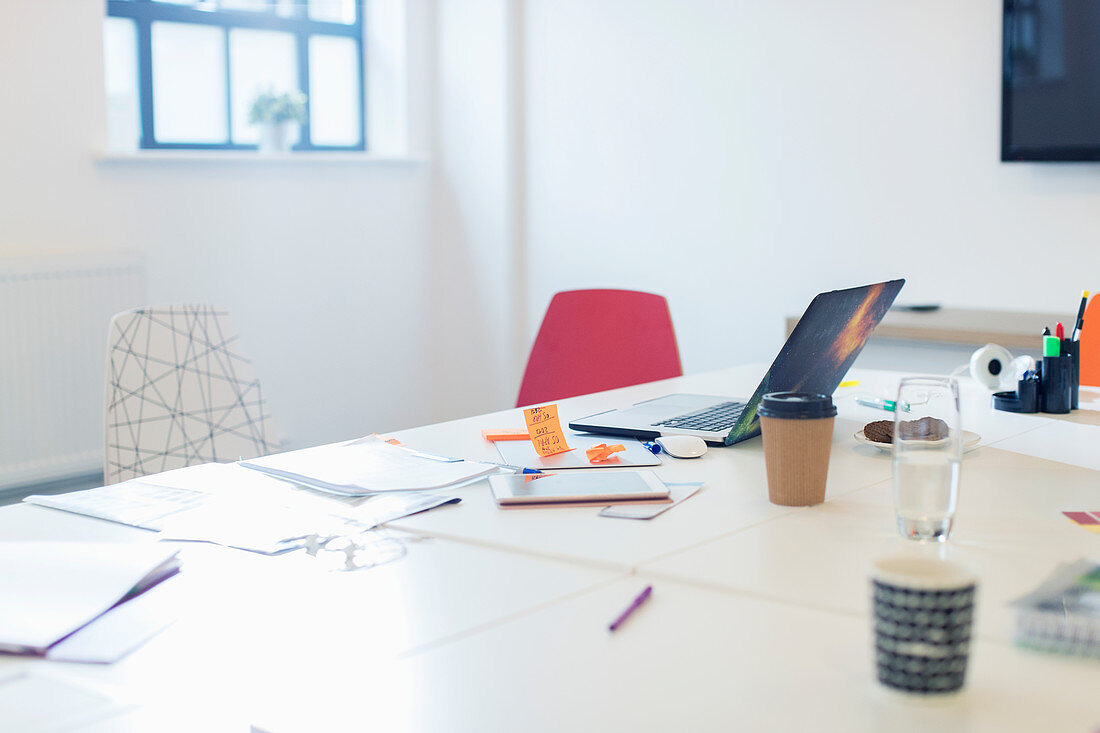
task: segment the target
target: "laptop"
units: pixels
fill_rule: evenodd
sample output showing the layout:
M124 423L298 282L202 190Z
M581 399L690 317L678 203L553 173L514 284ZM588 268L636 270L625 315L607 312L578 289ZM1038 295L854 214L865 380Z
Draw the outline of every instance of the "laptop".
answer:
M674 394L639 403L630 408L607 411L568 422L569 428L576 431L630 437L649 440L666 435L696 435L711 445L732 445L760 434L756 409L763 395L770 392L791 391L832 394L893 302L905 281L898 280L818 294L811 302L751 398L747 399L688 394Z

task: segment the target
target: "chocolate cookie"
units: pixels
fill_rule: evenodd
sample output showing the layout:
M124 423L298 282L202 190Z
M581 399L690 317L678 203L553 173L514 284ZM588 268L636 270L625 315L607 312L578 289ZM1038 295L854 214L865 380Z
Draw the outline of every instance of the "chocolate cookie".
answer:
M911 440L939 440L947 437L949 433L949 428L943 420L932 417L925 417L910 421L904 421L899 424L904 439ZM863 433L868 440L879 443L893 443L894 422L890 420L881 420L869 423L864 426Z
M873 442L889 444L893 439L893 421L889 420L882 420L869 423L863 427L863 435L869 440Z
M924 417L917 420L903 422L898 425L901 437L906 440L940 440L949 436L949 428L943 420L932 417Z

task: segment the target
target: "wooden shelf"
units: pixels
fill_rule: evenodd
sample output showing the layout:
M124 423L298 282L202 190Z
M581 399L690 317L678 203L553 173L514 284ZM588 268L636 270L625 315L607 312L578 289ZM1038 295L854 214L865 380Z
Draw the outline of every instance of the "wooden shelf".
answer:
M1067 335L1072 331L1073 312L1061 314L953 308L942 308L929 312L889 311L875 331L874 338L922 342L977 345L995 343L1011 349L1041 350L1040 334L1045 326L1052 328L1059 320L1065 324ZM788 336L798 321L798 317L787 317L786 322Z

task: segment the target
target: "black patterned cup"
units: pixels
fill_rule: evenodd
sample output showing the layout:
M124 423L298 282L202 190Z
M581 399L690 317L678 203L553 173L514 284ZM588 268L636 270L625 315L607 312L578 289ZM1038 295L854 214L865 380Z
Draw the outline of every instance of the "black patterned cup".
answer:
M913 555L896 555L883 558L874 563L872 574L872 593L875 653L878 681L889 689L921 697L933 698L959 692L964 684L968 658L976 588L976 578L959 565L933 558Z

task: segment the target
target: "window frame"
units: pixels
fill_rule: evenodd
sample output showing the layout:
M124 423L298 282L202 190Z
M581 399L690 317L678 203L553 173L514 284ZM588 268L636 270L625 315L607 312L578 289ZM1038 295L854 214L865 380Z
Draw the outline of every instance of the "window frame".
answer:
M285 32L294 35L297 60L298 89L306 95L306 120L299 125L299 140L292 146L291 151L363 151L367 150L365 92L364 15L363 0L354 0L355 22L349 24L309 19L304 3L295 3L293 17L276 16L276 0L268 0L269 7L262 11L221 9L211 10L150 0L106 0L107 17L127 18L134 21L137 47L137 83L140 120L139 148L143 150L257 150L258 144L232 142L233 123L230 42L230 31L237 28ZM219 28L223 30L227 140L221 143L199 142L158 142L155 137L153 100L154 94L152 64L152 23L160 21L191 24ZM312 142L310 129L309 40L314 35L351 38L356 44L357 98L359 142L353 145L317 145Z

